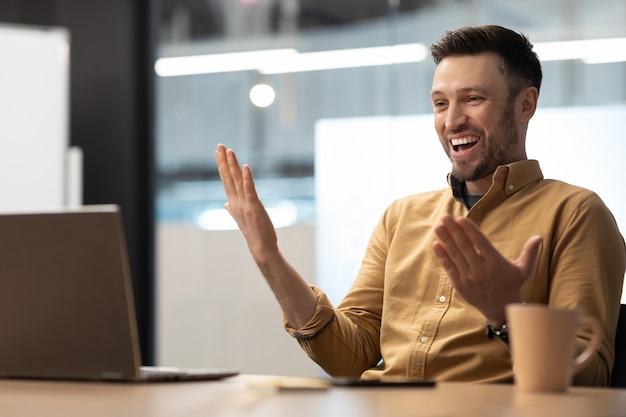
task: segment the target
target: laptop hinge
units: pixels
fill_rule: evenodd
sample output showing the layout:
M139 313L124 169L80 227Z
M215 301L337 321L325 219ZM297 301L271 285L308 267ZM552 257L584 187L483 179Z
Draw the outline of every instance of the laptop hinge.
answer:
M106 380L125 380L124 375L122 372L116 371L103 371L99 374L101 379Z

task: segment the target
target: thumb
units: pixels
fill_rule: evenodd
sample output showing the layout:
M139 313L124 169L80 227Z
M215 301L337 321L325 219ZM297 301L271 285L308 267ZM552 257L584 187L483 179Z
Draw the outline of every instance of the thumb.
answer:
M541 236L534 236L529 238L525 244L519 257L515 263L517 264L524 279L528 278L534 265L537 256L542 245L543 239Z

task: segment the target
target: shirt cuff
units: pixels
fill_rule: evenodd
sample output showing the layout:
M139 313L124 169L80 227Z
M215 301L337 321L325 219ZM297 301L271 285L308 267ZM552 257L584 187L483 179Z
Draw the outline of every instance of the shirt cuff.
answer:
M297 339L306 340L314 338L317 336L330 325L334 317L334 308L327 296L322 290L312 285L311 287L317 298L317 305L313 316L303 327L296 329L290 324L283 312L283 321L285 330L293 337Z

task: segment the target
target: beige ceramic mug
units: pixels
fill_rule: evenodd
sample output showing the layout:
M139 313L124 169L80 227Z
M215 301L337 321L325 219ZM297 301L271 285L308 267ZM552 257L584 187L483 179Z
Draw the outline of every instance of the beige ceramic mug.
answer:
M571 384L573 376L586 365L599 345L601 332L599 322L594 318L582 316L578 309L559 309L540 304L520 304L508 304L506 312L509 329L510 348L512 356L516 389L525 392L565 392ZM591 330L591 340L582 353L576 355L576 333L582 326Z

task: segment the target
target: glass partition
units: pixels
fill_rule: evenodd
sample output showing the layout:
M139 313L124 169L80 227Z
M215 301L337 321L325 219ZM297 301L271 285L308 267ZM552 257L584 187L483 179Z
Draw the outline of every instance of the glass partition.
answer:
M177 221L208 228L229 228L228 217L219 212L224 200L212 153L220 141L237 150L241 160L252 165L263 201L283 216L276 222L314 222L314 146L315 124L319 119L431 113L429 94L433 65L428 54L428 46L446 30L460 26L496 23L527 33L534 43L626 38L626 7L623 1L538 1L534 0L470 1L400 1L216 0L197 1L169 0L163 2L161 43L157 67L157 217L160 222ZM585 46L573 45L574 55L562 55L566 44L543 45L545 80L540 105L549 107L624 103L626 96L624 44L586 47L607 53L603 61L617 60L611 63L587 63L580 55Z

